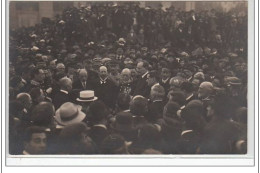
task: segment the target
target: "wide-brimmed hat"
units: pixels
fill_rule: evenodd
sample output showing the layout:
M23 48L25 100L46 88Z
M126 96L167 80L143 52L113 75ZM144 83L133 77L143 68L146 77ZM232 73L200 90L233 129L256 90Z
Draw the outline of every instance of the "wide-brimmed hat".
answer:
M92 90L84 90L85 91L81 91L79 94L79 98L76 99L77 101L82 102L90 102L94 101L98 99L99 98L94 95L94 91Z
M82 122L86 116L81 110L81 106L79 106L70 102L67 102L60 106L60 107L56 112L54 117L57 123L60 125L64 126L80 122Z

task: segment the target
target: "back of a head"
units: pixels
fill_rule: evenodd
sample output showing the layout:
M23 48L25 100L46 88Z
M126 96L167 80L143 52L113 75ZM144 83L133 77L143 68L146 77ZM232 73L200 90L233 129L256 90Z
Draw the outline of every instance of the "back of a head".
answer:
M72 87L72 82L70 78L64 77L60 79L59 82L61 89L63 89L67 91L68 90Z
M95 152L95 147L93 143L92 142L91 138L90 138L86 136L87 132L87 127L85 123L81 122L79 123L77 123L69 125L63 128L59 135L58 141L59 141L60 146L58 150L58 152L62 153L63 154L86 154ZM89 139L87 143L89 144L86 144L86 139Z
M134 114L134 115L141 116L142 116L146 113L147 109L148 103L147 99L141 96L135 96L130 103L130 112Z
M50 127L53 121L53 117L55 113L55 110L53 104L49 102L41 102L40 104L36 105L32 112L31 121L32 119L33 124L38 126L45 127Z
M149 149L144 150L142 154L164 154L162 152L151 148Z
M21 93L16 96L16 100L21 103L25 108L27 104L28 106L30 103L31 98L30 94L26 93Z
M177 112L180 108L180 105L178 103L171 101L170 101L165 105L164 110L164 116L167 117L175 118L177 114Z
M32 88L29 93L32 99L33 100L34 100L40 96L41 94L41 89L38 87L34 88Z
M203 89L205 89L209 91L213 91L213 87L214 88L212 83L210 82L209 82L205 81L207 82L202 82L199 87Z
M184 121L185 121L187 126L195 130L202 130L204 127L206 123L204 118L203 116L205 112L203 107L203 103L199 100L191 100L181 112L181 116Z
M118 95L117 103L118 107L122 110L126 110L129 109L129 105L130 105L131 98L129 94L121 93Z
M160 85L154 85L153 87L152 85L151 92L151 97L153 98L160 99L164 99L165 95L165 91L163 87Z
M122 75L125 74L130 75L131 73L130 69L126 68L124 68L121 73Z
M144 143L148 145L153 146L156 142L160 141L160 133L156 127L154 126L156 125L150 124L146 124L142 126L139 131L138 139Z
M185 104L186 101L185 94L183 91L173 91L172 93L171 91L171 96L169 101L172 101L177 103L181 106Z
M106 118L109 113L108 114L108 110L106 106L102 101L98 100L93 102L89 105L90 121L93 123L97 123L101 121Z
M82 133L86 132L87 128L86 124L82 122L78 123L75 123L64 127L60 133L59 138L61 140L64 142L72 142L79 141L81 138L81 133Z
M110 135L106 137L103 141L101 145L101 153L104 154L128 154L127 151L124 137L118 134L110 134Z

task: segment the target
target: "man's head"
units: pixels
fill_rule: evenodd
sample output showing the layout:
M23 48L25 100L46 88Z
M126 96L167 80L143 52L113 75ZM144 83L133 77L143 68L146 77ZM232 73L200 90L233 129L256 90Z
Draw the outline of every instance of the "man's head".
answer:
M100 77L104 79L105 78L109 75L108 74L107 67L103 66L102 65L99 69L99 73Z
M134 97L130 103L130 112L134 114L135 115L140 116L144 116L148 109L148 102L146 98L142 96L138 95Z
M159 77L157 73L157 71L152 71L150 72L149 72L147 76L147 81L146 79L148 86L152 87L150 86L152 86L157 83L158 83L159 79Z
M24 108L28 110L31 106L32 104L32 99L30 95L31 94L25 93L22 93L18 94L16 98L17 100L18 101L22 104Z
M165 96L165 92L164 88L160 85L154 85L154 87L153 85L151 89L150 96L151 100L163 100Z
M106 118L108 115L108 111L107 107L102 101L98 100L96 101L95 101L89 104L89 106L87 112L87 116L88 116L90 121L94 124L102 123L106 123Z
M161 78L164 80L168 79L169 77L170 79L171 74L170 69L163 67L161 71Z
M172 89L177 89L178 88L179 89L183 81L184 80L180 77L176 76L177 77L172 77L169 82L171 90Z
M33 69L31 75L32 73L32 79L36 81L41 83L42 82L44 81L45 75L43 69L37 68L35 69Z
M61 72L64 73L65 71L65 65L62 63L58 63L56 67L57 72Z
M172 90L168 93L169 97L168 95L169 99L169 101L172 101L177 103L181 106L182 106L184 105L186 101L185 94L183 91L176 91Z
M147 62L143 61L141 63L140 61L137 65L136 70L138 74L138 75L142 76L144 74L148 71L148 68L149 64Z
M88 72L84 69L80 69L79 72L79 78L81 82L86 82L88 77Z
M43 100L44 102L45 97L43 91L43 90L38 87L36 88L32 88L30 92L29 93L31 97L33 102L38 103L42 102Z
M35 106L35 107L32 112L31 119L34 125L35 125L43 127L51 127L53 123L54 119L53 118L55 114L55 109L53 104L49 102L42 102Z
M127 68L126 68L122 70L121 75L123 81L128 82L130 80L131 76L131 71Z
M196 79L194 78L191 83L192 83L194 90L197 91L200 85L201 81L200 79Z
M22 78L19 76L14 76L10 81L10 87L17 89L19 92L24 86L24 85L22 81Z
M87 130L88 128L86 124L82 122L78 122L80 123L75 123L67 126L63 128L59 136L59 140L61 144L61 152L64 154L91 154L95 153L94 143L93 143L92 139L88 136L87 135Z
M129 154L127 148L125 140L123 137L123 136L116 134L112 134L108 136L107 136L102 143L101 147L102 153L107 154Z
M213 86L211 82L202 82L199 87L198 92L198 97L204 99L202 98L206 98L210 96L210 94L211 96L214 90Z
M53 70L56 68L56 62L57 61L53 60L49 62L49 68Z
M60 88L63 90L70 92L72 89L72 80L69 78L65 77L61 79L60 79L59 83L60 81Z
M24 150L30 154L45 154L46 149L46 145L47 137L45 131L45 129L37 126L31 126L33 127L28 127L25 132L24 141Z

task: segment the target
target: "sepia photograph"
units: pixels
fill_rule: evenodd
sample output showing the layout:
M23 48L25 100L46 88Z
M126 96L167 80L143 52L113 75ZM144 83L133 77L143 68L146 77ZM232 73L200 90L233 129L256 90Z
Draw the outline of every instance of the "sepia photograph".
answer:
M248 155L248 116L255 117L248 112L248 1L8 1L8 59L7 79L8 85L7 136L8 146L7 155L12 156L32 155L36 156L87 155L156 155L160 156L175 155Z

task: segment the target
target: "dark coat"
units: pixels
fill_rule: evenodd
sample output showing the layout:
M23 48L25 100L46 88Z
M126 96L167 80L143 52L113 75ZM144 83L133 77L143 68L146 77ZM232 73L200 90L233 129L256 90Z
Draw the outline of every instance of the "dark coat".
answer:
M70 102L70 98L69 95L61 91L58 91L55 95L53 99L53 103L56 111L62 104L64 104L66 102Z
M205 127L204 132L202 138L202 143L200 149L200 153L205 154L232 154L234 150L235 146L234 147L236 141L238 141L240 136L241 136L241 130L235 123L230 121L231 120L224 119L220 117L214 117L209 124Z
M88 80L86 82L86 87L84 88L80 80L75 80L77 81L73 82L73 89L76 89L81 91L86 90L93 90L93 85L92 81Z
M164 84L164 81L163 83L161 79L159 82L159 83L164 89L166 94L167 94L170 88L170 83L169 85L170 79L170 77Z
M135 89L133 93L133 96L140 95L141 95L147 98L149 95L150 91L150 89L148 93L147 89L148 91L148 87L149 89L146 79L147 81L147 75L143 76L145 77L140 77L137 81L137 83Z
M105 83L101 83L100 79L94 81L94 88L95 94L98 98L98 99L103 101L108 107L113 108L114 108L116 101L118 95L119 89L113 81L108 78Z
M155 121L163 117L163 110L166 103L162 100L163 101L158 101L150 102L148 105L148 113L146 117L147 120L152 123L153 123L157 122Z
M100 147L103 141L109 134L108 130L107 129L103 127L97 126L93 125L95 126L92 126L90 130L89 129L88 134L91 138L96 144L99 148Z

